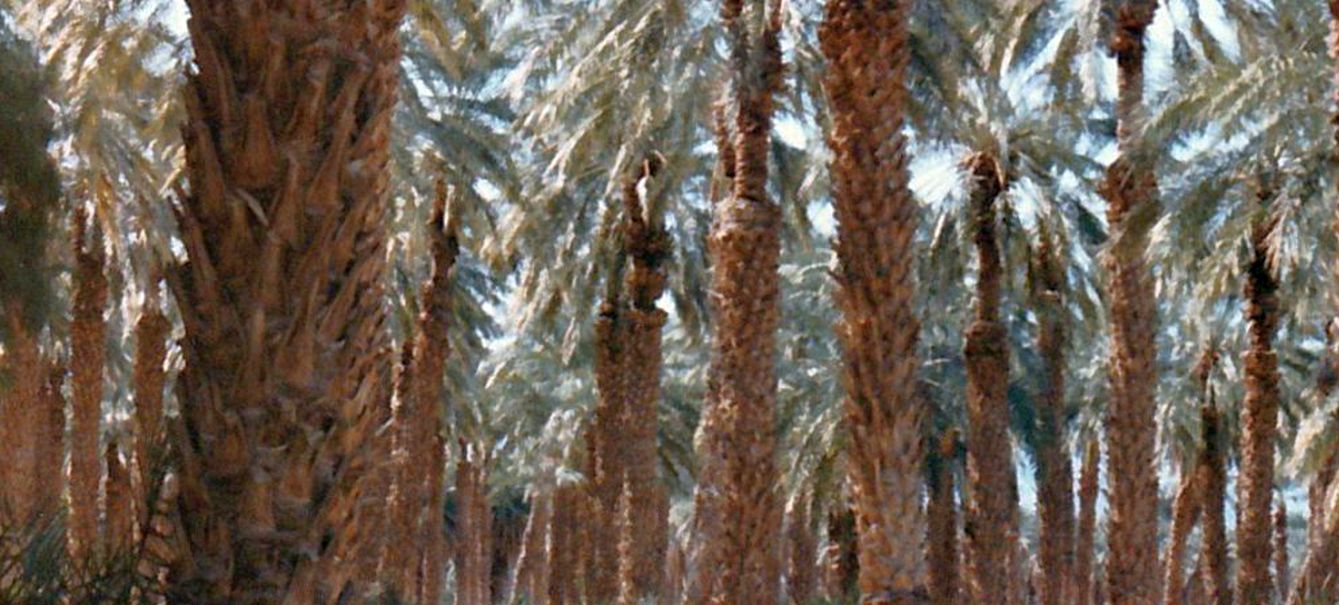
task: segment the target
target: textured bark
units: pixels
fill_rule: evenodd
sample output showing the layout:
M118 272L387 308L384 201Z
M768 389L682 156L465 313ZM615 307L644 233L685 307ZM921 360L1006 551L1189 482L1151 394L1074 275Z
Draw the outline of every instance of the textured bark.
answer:
M818 564L816 538L813 533L810 498L801 496L793 499L787 509L785 525L787 546L786 561L786 583L789 602L794 605L806 605L812 601L816 593Z
M636 578L638 571L634 566L637 539L634 534L639 530L635 528L632 513L633 494L630 482L624 481L616 520L618 531L618 597L617 601L619 605L636 605L639 601L638 594L639 590Z
M107 445L104 454L106 472L102 486L103 538L102 542L107 554L112 557L129 555L133 544L134 510L132 504L134 498L129 470L124 462L119 447L113 442Z
M1308 486L1308 508L1306 553L1319 552L1325 542L1325 527L1327 492L1334 478L1339 457L1332 454L1327 456ZM1325 569L1313 566L1314 575L1299 578L1298 586L1307 585L1315 586L1323 582ZM1329 389L1322 389L1321 397L1327 397Z
M824 554L826 595L830 600L841 601L858 594L859 563L855 512L841 504L828 513L827 523L827 547Z
M87 232L88 221L82 209L76 212L74 243L76 265L74 279L75 287L71 333L71 363L72 399L69 475L68 537L70 554L74 560L81 560L98 550L98 496L102 473L102 461L99 449L101 406L104 383L106 320L104 315L108 297L103 244L95 222L92 233Z
M1225 443L1221 414L1215 409L1210 392L1207 403L1201 407L1202 442L1204 446L1197 466L1200 477L1202 501L1202 544L1208 602L1213 605L1232 605L1234 598L1229 578L1230 571L1229 567L1225 515L1227 478Z
M1078 490L1079 509L1077 518L1075 560L1073 575L1073 582L1075 593L1075 604L1080 605L1094 605L1092 600L1095 577L1094 571L1096 519L1096 506L1099 486L1100 452L1096 438L1087 441Z
M1242 467L1239 477L1241 497L1240 506L1240 523L1236 532L1238 561L1236 582L1239 599L1246 603L1268 603L1274 592L1270 567L1272 560L1272 529L1275 453L1280 400L1278 364L1273 344L1278 321L1277 283L1269 264L1268 239L1273 229L1274 220L1262 220L1253 227L1251 238L1252 255L1246 271L1245 298L1249 347L1245 355L1245 400L1242 421ZM1260 199L1268 199L1269 193L1261 190Z
M66 425L66 401L63 392L66 371L63 363L58 360L51 360L46 363L44 380L39 393L41 416L37 430L35 502L44 518L48 519L59 513L65 484L62 470L65 459Z
M1066 439L1065 370L1066 327L1064 321L1063 295L1065 280L1064 269L1049 236L1043 233L1032 268L1033 295L1040 326L1036 346L1045 366L1042 388L1038 401L1038 464L1036 468L1040 525L1039 569L1041 574L1039 589L1041 605L1068 605L1074 601L1073 572L1075 552L1075 521L1072 462Z
M580 576L581 548L579 542L579 529L580 499L584 498L579 487L574 485L562 485L556 488L553 498L553 510L550 520L548 550L550 573L547 589L548 605L575 605L581 601L576 579Z
M967 547L970 554L968 586L974 602L986 602L1007 595L1008 602L1013 603L1011 554L1018 546L1017 488L1009 433L1007 336L1000 315L1001 260L995 233L996 221L994 202L1003 189L1003 177L995 160L983 154L975 154L966 163L971 175L971 204L978 263L975 318L966 332L964 356L966 360L968 409L967 467L971 496L966 518Z
M490 605L492 601L493 524L487 489L486 460L471 448L462 448L461 458L456 465L456 485L459 515L459 546L456 550L456 605Z
M1111 392L1106 421L1107 452L1111 482L1109 492L1110 512L1107 532L1109 549L1105 573L1111 605L1155 605L1161 601L1162 587L1157 545L1158 489L1154 451L1156 434L1154 389L1156 384L1155 297L1145 258L1147 246L1146 217L1155 213L1157 187L1151 168L1131 154L1143 104L1145 33L1158 5L1152 0L1129 0L1115 9L1111 49L1117 60L1118 94L1116 109L1119 158L1108 168L1101 192L1108 203L1107 220L1114 237L1103 260L1109 277L1111 348L1110 376Z
M385 530L388 534L380 554L378 566L380 579L395 596L402 599L409 599L415 593L415 580L419 555L418 515L415 507L420 500L416 497L422 490L422 483L416 483L417 470L411 453L416 409L413 404L411 372L415 339L405 340L400 349L399 362L394 369L389 431L391 457L390 464L390 485L386 500L387 510Z
M1200 514L1203 502L1199 493L1202 486L1199 475L1194 468L1184 470L1173 504L1171 532L1165 564L1164 583L1166 589L1164 602L1168 605L1182 605L1185 558L1187 542Z
M1290 582L1287 515L1286 499L1280 494L1274 513L1273 522L1273 563L1277 602L1284 602L1287 596Z
M624 216L623 233L626 255L631 262L625 283L627 308L622 312L626 322L623 375L627 437L624 464L625 481L630 493L628 515L633 528L627 559L619 562L620 568L628 567L632 576L625 579L632 599L658 598L663 581L667 541L668 503L666 489L660 474L658 454L658 413L661 396L662 330L668 316L655 305L666 288L667 279L665 265L673 248L668 233L657 217L650 215L638 195L638 181L654 177L659 160L651 159L644 162L638 179L626 178L623 187Z
M955 432L949 431L941 437L939 451L929 459L929 482L930 498L928 506L928 521L929 531L927 555L930 600L933 605L958 605L961 601L959 530L953 466L957 446Z
M921 402L916 396L916 345L919 327L913 312L914 286L913 236L918 216L909 189L902 130L907 94L904 83L907 60L907 3L829 0L820 32L821 47L830 67L823 84L834 116L828 144L834 155L831 167L837 228L837 304L843 315L838 330L843 349L846 419L849 432L847 465L859 538L861 603L892 604L928 603L924 546L927 528L922 502Z
M190 0L188 28L196 67L186 80L184 136L188 190L180 192L177 216L186 259L166 274L183 314L185 366L176 385L183 412L171 438L178 460L183 551L170 572L172 598L193 603L332 603L345 597L366 534L359 505L374 429L375 410L390 376L383 280L389 140L400 58L398 31L405 0L233 2Z
M713 261L714 328L707 404L701 424L697 458L712 466L700 474L695 496L694 541L697 545L687 601L692 604L771 605L777 601L781 556L781 508L777 501L775 337L779 321L779 268L781 209L766 194L773 95L780 85L781 57L779 34L783 17L775 2L761 19L762 31L753 33L742 15L742 0L724 0L721 13L728 36L735 112L729 146L733 149L734 175L730 196L716 204L708 245Z
M42 392L46 378L37 340L16 313L9 317L8 338L0 364L8 384L0 389L0 467L0 527L23 526L31 521L35 513L44 510L43 503L50 504L43 493L42 460L39 456L51 453L40 451L43 446L40 437L45 418Z
M608 292L595 324L595 377L598 397L591 430L587 434L590 439L594 471L589 486L596 517L604 521L591 524L592 545L588 600L598 605L610 604L617 596L618 544L617 516L622 483L630 442L630 434L627 391L626 352L628 326L621 299L621 286L619 275L609 276Z
M551 497L545 493L532 493L530 500L530 508L522 538L522 546L515 565L511 592L507 602L512 605L524 602L533 605L548 603L548 551L547 544L551 513Z
M172 326L159 309L157 297L151 295L147 299L135 326L136 349L133 374L134 388L134 438L131 464L136 522L142 534L151 512L148 501L153 470L163 449L164 391L166 376L165 366L168 336Z

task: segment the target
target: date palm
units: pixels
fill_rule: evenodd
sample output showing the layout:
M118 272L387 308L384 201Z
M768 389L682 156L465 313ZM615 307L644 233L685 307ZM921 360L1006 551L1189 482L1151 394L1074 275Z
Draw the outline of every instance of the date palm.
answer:
M187 78L185 138L189 188L176 207L187 260L172 268L169 279L183 315L186 365L177 384L183 422L173 441L179 456L183 551L171 570L172 595L192 602L327 603L343 598L361 540L359 494L371 430L371 412L389 376L385 305L381 297L388 149L400 54L396 35L405 6L403 2L319 3L295 14L288 5L201 2L189 2L196 71Z

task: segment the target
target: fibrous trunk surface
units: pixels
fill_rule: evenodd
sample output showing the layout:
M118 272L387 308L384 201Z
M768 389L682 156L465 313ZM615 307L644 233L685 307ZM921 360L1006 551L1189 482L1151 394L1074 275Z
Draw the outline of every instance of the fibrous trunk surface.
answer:
M918 324L912 309L915 289L912 241L918 216L909 189L902 130L907 94L904 81L907 61L907 3L829 0L820 32L821 47L830 67L823 84L832 110L833 123L828 144L834 155L831 166L837 227L837 304L843 315L838 330L843 349L846 420L849 432L847 467L859 539L859 587L863 604L926 603L929 599L924 548L928 523L922 505L922 406L916 386Z
M186 329L182 343L185 365L177 385L183 423L172 437L179 464L183 552L169 573L173 599L197 603L332 603L344 598L365 536L360 499L377 407L390 374L383 277L391 117L399 81L399 28L405 0L338 1L190 0L188 29L196 67L186 80L184 137L188 186L175 208L186 259L167 272Z
M697 453L704 464L695 494L694 540L696 547L687 600L691 604L771 605L777 601L781 568L781 507L777 495L775 350L779 313L780 206L769 199L766 189L773 97L780 84L781 66L780 32L782 19L780 6L773 2L758 19L743 17L743 0L724 0L721 13L729 42L734 114L727 142L733 163L730 195L716 204L708 245L713 261L714 326L708 400L701 424ZM752 31L752 22L761 23L761 31Z
M1037 346L1045 367L1038 409L1039 438L1037 476L1039 488L1038 503L1041 524L1040 545L1040 601L1042 605L1071 604L1074 600L1073 572L1075 547L1075 521L1072 462L1066 435L1065 369L1066 326L1064 320L1064 268L1049 235L1043 235L1033 266L1034 295L1040 324Z
M1079 505L1076 534L1075 561L1073 579L1075 594L1075 604L1080 605L1091 605L1093 596L1096 519L1096 508L1099 483L1100 459L1100 448L1095 438L1087 441L1079 482L1078 495Z
M1110 394L1105 431L1110 473L1108 538L1109 554L1106 565L1106 581L1111 605L1155 605L1161 601L1162 588L1157 539L1158 487L1154 457L1156 432L1154 388L1156 383L1155 300L1146 259L1147 233L1134 218L1145 215L1156 202L1157 185L1150 167L1129 154L1140 127L1138 117L1143 110L1145 35L1158 4L1150 0L1130 0L1115 10L1111 49L1117 60L1118 96L1116 111L1119 156L1108 169L1101 191L1108 204L1107 218L1113 237L1106 254L1111 337Z
M81 209L76 212L74 243L76 264L73 318L71 326L71 373L72 391L70 453L68 480L68 538L71 557L79 561L98 550L98 496L102 473L102 461L99 445L105 359L106 320L104 315L108 297L108 286L105 274L105 252L96 221L90 234L88 218Z
M947 430L941 438L938 451L929 458L929 486L930 494L927 514L929 529L927 553L929 591L932 605L958 605L961 601L961 573L959 537L959 517L955 491L955 476L953 468L957 448L956 433Z

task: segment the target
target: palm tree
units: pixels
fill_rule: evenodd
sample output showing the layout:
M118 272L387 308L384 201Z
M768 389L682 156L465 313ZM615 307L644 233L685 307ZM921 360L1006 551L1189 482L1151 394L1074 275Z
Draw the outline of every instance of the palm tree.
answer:
M145 502L154 464L163 447L164 391L166 376L164 365L167 353L167 342L172 325L159 309L156 287L150 290L135 326L134 397L134 438L131 463L136 507L136 521L142 532L149 519L149 508Z
M1232 605L1234 597L1230 581L1225 515L1227 480L1227 446L1221 413L1216 406L1214 393L1208 379L1219 358L1213 348L1207 348L1196 365L1195 376L1202 399L1200 407L1201 439L1202 445L1196 467L1201 502L1202 530L1202 558L1209 603L1213 605Z
M834 157L831 167L837 226L838 285L837 301L843 315L839 330L845 363L846 404L849 432L848 467L859 535L860 591L863 603L928 603L924 547L927 527L921 500L921 402L916 396L916 350L918 323L912 312L914 284L911 244L916 222L916 209L908 188L902 124L906 93L903 81L907 59L906 4L899 2L871 3L829 0L820 32L822 48L830 66L824 84L834 119L829 139Z
M958 605L961 601L960 576L959 529L953 463L959 446L955 431L948 430L941 435L938 451L928 457L930 498L928 505L929 543L927 549L928 576L931 601L934 605Z
M88 217L81 206L74 214L75 285L73 320L71 326L71 411L70 458L68 475L69 525L68 535L71 557L77 561L98 552L98 494L103 470L99 453L100 428L104 382L106 323L105 312L108 296L108 287L105 271L106 258L100 229L95 225L88 233Z
M1073 575L1075 602L1079 605L1088 605L1093 603L1094 584L1099 583L1096 579L1094 562L1095 554L1096 509L1099 481L1100 452L1096 438L1088 439L1084 454L1082 468L1079 480L1078 496L1079 504L1076 525L1075 550L1075 561Z
M1108 169L1101 191L1108 203L1107 219L1113 236L1104 262L1108 273L1110 312L1111 399L1107 413L1106 439L1111 481L1108 529L1109 556L1105 567L1111 605L1157 605L1162 595L1157 539L1158 486L1154 461L1155 423L1155 301L1145 260L1147 216L1156 212L1156 182L1144 159L1135 154L1144 86L1145 33L1158 5L1150 0L1126 0L1116 5L1110 47L1116 58L1118 74L1118 97L1115 110L1119 156Z
M1066 446L1065 371L1066 326L1064 322L1064 269L1051 236L1044 229L1030 273L1039 322L1037 349L1045 364L1045 375L1038 402L1038 434L1039 446L1037 471L1039 516L1041 520L1040 545L1040 567L1043 573L1040 602L1050 605L1074 601L1075 515L1073 500L1073 476L1071 455Z
M776 489L775 414L776 387L774 357L779 314L780 207L767 194L768 154L774 94L781 84L780 3L749 3L753 18L745 17L743 0L724 0L720 13L729 41L733 121L717 136L725 145L719 148L731 187L729 196L716 203L709 244L714 266L712 288L716 298L708 399L703 415L697 452L704 465L695 496L695 540L698 546L689 593L689 602L775 603L780 571L779 531L781 518ZM762 23L760 31L754 31L750 22Z
M186 259L168 273L186 331L181 344L186 361L177 385L183 423L172 441L178 457L183 552L170 569L171 597L196 602L316 603L336 601L347 590L362 539L359 496L374 409L389 376L385 306L382 296L388 146L400 54L397 33L405 3L386 0L346 6L323 3L296 11L292 3L249 5L195 1L188 4L196 71L187 78L186 170L190 185L176 207Z
M1249 348L1245 355L1245 381L1246 395L1243 416L1240 522L1237 531L1239 561L1236 580L1238 598L1246 602L1268 602L1274 591L1270 568L1272 560L1271 544L1276 436L1280 402L1278 363L1272 346L1278 322L1278 284L1270 264L1268 244L1276 222L1271 218L1257 218L1250 237L1252 255L1248 266L1245 288L1246 307L1245 312L1249 333ZM1265 182L1258 193L1260 201L1267 203L1274 195Z

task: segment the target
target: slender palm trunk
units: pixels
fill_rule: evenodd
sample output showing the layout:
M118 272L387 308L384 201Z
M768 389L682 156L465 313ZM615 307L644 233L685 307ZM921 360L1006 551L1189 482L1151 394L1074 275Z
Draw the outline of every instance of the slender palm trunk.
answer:
M824 85L834 116L829 142L834 156L831 166L838 237L837 303L843 314L838 331L843 347L846 419L849 426L848 467L859 538L861 602L873 604L928 603L924 546L927 528L922 502L921 402L916 395L916 345L919 327L913 313L914 286L912 240L917 214L909 191L902 128L907 94L903 80L909 53L907 46L907 5L902 2L871 3L842 0L829 0L820 32L821 46L830 66Z
M598 518L604 521L592 524L592 565L587 597L597 605L611 603L618 594L618 531L616 522L630 443L629 416L627 412L627 355L625 349L627 342L628 326L621 295L621 271L616 270L608 279L606 297L595 324L595 375L598 398L591 429L587 434L591 441L594 472L589 487Z
M854 512L842 503L838 503L828 513L826 527L827 539L828 543L824 554L825 566L825 590L828 600L842 601L858 595L859 560L858 555L856 521Z
M490 605L492 601L493 521L487 486L487 458L472 447L463 447L461 451L461 457L456 466L456 486L460 523L458 539L460 543L456 551L457 589L455 605Z
M81 209L75 216L75 255L76 259L74 305L71 338L72 405L70 442L68 539L71 557L79 562L98 550L98 496L102 473L99 445L106 329L105 309L108 297L103 244L95 223L92 233L88 233L88 220Z
M400 347L399 360L393 371L389 434L390 446L390 483L386 497L387 511L384 528L388 533L380 550L378 566L380 579L397 598L408 599L414 595L418 556L417 546L419 542L417 505L422 484L417 481L417 469L413 460L416 412L413 402L411 372L413 361L415 339L409 338Z
M1280 399L1278 363L1272 346L1278 320L1277 282L1270 267L1267 241L1273 229L1274 220L1257 221L1251 236L1252 255L1247 270L1245 293L1249 348L1245 356L1245 401L1243 415L1242 453L1240 521L1237 532L1238 563L1236 581L1239 599L1248 603L1267 603L1272 597L1274 590L1270 568L1272 560L1272 527L1275 453ZM1266 200L1270 194L1262 190L1260 197Z
M44 510L43 478L40 473L42 462L42 444L39 437L46 415L42 406L42 392L45 380L43 363L37 339L16 314L11 316L4 356L0 360L8 384L0 387L0 463L0 527L23 526L32 520L35 513Z
M928 508L929 541L927 552L929 591L933 605L957 605L961 602L958 512L953 467L957 446L955 431L947 431L941 438L938 451L929 458L929 481L930 497Z
M658 167L658 159L644 161L639 177L626 179L623 186L624 218L623 231L626 254L631 263L624 285L628 307L622 311L627 323L625 346L626 354L623 385L628 426L625 466L625 479L630 495L628 515L631 526L637 529L631 534L627 560L620 561L620 568L627 567L629 576L624 581L635 600L658 597L663 582L668 523L667 494L660 473L658 454L658 413L661 396L662 330L668 316L655 305L666 288L667 278L664 266L670 255L671 243L667 230L642 202L638 193L638 181L653 178Z
M1225 442L1221 415L1214 406L1210 393L1208 399L1201 409L1202 441L1204 445L1198 465L1200 476L1202 503L1202 544L1206 583L1210 605L1232 605L1234 597L1230 580L1225 514L1227 480Z
M696 553L688 600L691 604L720 602L743 605L776 603L779 588L781 509L777 501L775 340L779 317L780 208L766 193L773 95L780 85L781 53L779 38L782 17L779 2L771 2L760 20L763 31L753 32L743 13L743 0L724 0L721 11L730 46L733 101L736 105L731 140L734 164L731 196L715 204L709 247L713 260L714 326L709 401L702 420L699 459L712 459L715 468L702 473L695 496L696 512L705 522L695 526Z
M550 573L547 589L548 605L576 605L579 601L579 588L576 581L580 573L579 515L580 499L584 497L579 486L561 485L555 489L548 533L548 557Z
M534 605L548 602L547 578L548 574L548 555L547 542L552 512L551 505L551 497L547 492L533 491L530 496L530 509L522 537L521 549L513 572L512 589L507 604L516 605L522 601Z
M1287 512L1286 499L1280 494L1275 508L1273 520L1273 556L1276 590L1276 600L1281 603L1286 600L1290 582L1290 570L1289 565Z
M65 485L62 469L64 465L67 421L66 401L63 391L66 371L62 362L55 358L46 362L44 381L39 392L40 423L37 429L35 502L43 519L49 519L58 513Z
M116 443L111 441L106 447L104 455L106 473L102 482L103 540L104 547L109 556L126 556L130 554L133 543L134 511L132 504L134 498L129 470Z
M1182 605L1185 557L1188 540L1201 512L1203 500L1200 495L1202 482L1196 468L1188 468L1183 473L1173 504L1173 513L1171 531L1165 565L1164 583L1166 588L1164 604L1169 605Z
M971 483L971 495L966 522L967 547L970 553L968 586L975 602L986 602L1008 594L1012 603L1011 578L1015 571L1009 562L1018 542L1017 491L1009 432L1009 415L1007 397L1008 373L1008 353L1006 333L1000 318L1001 259L995 232L995 200L1003 190L1004 179L994 158L976 153L966 163L971 175L971 201L978 266L975 319L967 330L964 356L966 361L969 434L967 440L968 479Z
M1090 439L1085 450L1078 491L1079 508L1077 520L1075 562L1073 573L1073 581L1075 596L1074 602L1078 605L1094 605L1092 601L1095 574L1094 570L1096 519L1096 509L1099 481L1100 450L1096 439Z
M362 495L372 440L374 411L389 379L390 359L383 286L385 272L384 233L391 119L399 80L399 25L407 4L404 0L231 2L188 0L195 68L186 81L184 134L188 188L176 209L186 259L167 273L185 325L184 368L177 384L182 421L172 437L178 465L183 552L169 573L173 599L208 605L240 602L303 605L346 599L366 534Z
M1031 274L1040 325L1037 347L1045 365L1044 381L1038 407L1039 445L1037 472L1039 514L1041 523L1040 538L1040 604L1045 605L1071 604L1074 600L1073 573L1075 545L1075 527L1072 461L1066 438L1065 379L1066 327L1064 323L1063 291L1065 278L1064 270L1050 237L1044 234L1039 245Z
M151 475L163 448L164 389L166 380L165 364L168 338L171 325L159 309L156 295L151 295L147 299L135 327L136 346L134 368L134 438L131 464L136 522L140 535L144 534L151 512L149 498Z
M1331 455L1326 457L1321 466L1312 478L1308 488L1308 507L1306 553L1318 552L1324 546L1325 536L1326 495L1335 475L1339 456ZM1316 576L1299 578L1299 584L1317 585L1324 580L1318 568ZM1328 388L1321 393L1321 397L1328 397Z
M1151 167L1132 154L1143 104L1145 34L1158 4L1151 0L1139 0L1123 3L1116 11L1111 48L1118 62L1118 99L1116 109L1119 157L1108 169L1102 192L1108 203L1108 222L1114 237L1106 258L1111 324L1111 397L1107 412L1106 433L1111 482L1109 492L1111 511L1108 526L1109 555L1105 571L1112 605L1155 605L1161 601L1162 590L1157 541L1158 486L1154 461L1156 358L1154 293L1145 259L1148 235L1136 218L1148 213L1156 201L1157 187Z
M811 512L811 498L804 496L796 496L787 508L785 524L787 543L786 570L786 582L789 601L792 605L808 605L813 599L816 592L818 564L817 540L814 534Z

